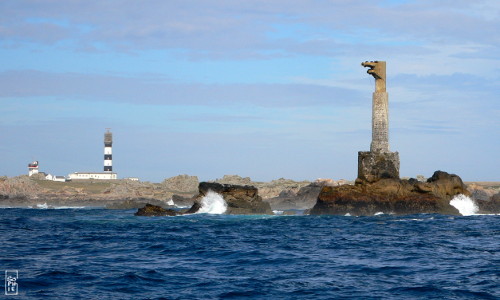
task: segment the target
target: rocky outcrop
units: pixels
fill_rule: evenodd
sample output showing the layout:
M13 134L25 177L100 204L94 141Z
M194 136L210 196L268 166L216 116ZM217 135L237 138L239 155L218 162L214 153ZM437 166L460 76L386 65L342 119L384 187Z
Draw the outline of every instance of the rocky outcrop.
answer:
M152 205L150 204L146 204L146 205L138 210L134 215L137 216L175 216L179 214L177 211L170 209L165 209L159 206Z
M198 177L196 176L182 175L178 175L164 180L161 184L167 189L177 193L196 193L198 188L199 182Z
M199 185L199 193L195 200L195 204L193 206L188 212L193 213L197 211L201 206L202 198L206 196L210 190L222 196L227 204L227 209L226 214L273 214L269 203L263 202L261 197L258 194L258 190L256 187L245 185L239 185L223 184L211 182L201 182Z
M35 176L29 177L25 175L16 177L0 177L0 195L5 195L0 200L0 206L9 207L30 207L39 204L46 204L50 206L92 206L125 209L142 207L145 203L149 203L165 207L173 199L176 205L191 206L193 202L192 197L197 194L198 181L196 176L181 175L167 179L162 183L143 182L127 180L77 180L65 182L57 182L46 180L38 180Z
M319 194L321 190L324 186L338 186L344 184L350 184L351 182L342 179L337 181L330 179L318 179L308 185L301 187L297 192L292 189L288 189L284 190L276 197L263 200L269 202L273 210L304 210L312 208L316 203Z
M500 194L496 194L496 195L491 198L491 199L487 201L483 200L474 200L477 205L479 210L478 211L479 214L499 214L500 212Z
M143 198L140 198L136 199L130 199L111 201L106 201L105 208L110 209L136 209L141 208L148 204L158 206L163 208L167 208L170 206L167 202L154 199Z
M500 184L497 182L473 182L471 183L467 183L467 189L471 192L471 196L474 200L485 201L489 201L494 200L495 195L500 195Z
M258 194L258 189L252 186L235 185L205 182L201 182L198 187L199 193L194 199L194 203L190 209L182 212L169 209L165 209L159 206L148 204L137 211L136 216L158 216L186 214L191 214L196 213L203 207L203 200L210 192L214 192L222 196L227 205L226 214L273 214L269 203L263 202L261 197Z
M5 177L0 177L0 193L3 199L16 199L25 200L36 199L40 189L38 185L26 175L14 177L9 178Z
M372 183L363 181L357 181L355 185L344 185L336 187L328 186L323 187L318 197L316 205L311 209L310 214L320 215L321 214L338 214L343 215L348 213L352 215L372 215L378 212L401 214L428 213L458 214L458 211L448 203L454 196L459 194L470 195L461 179L456 175L440 171L436 171L433 176L423 183L415 179L403 180L392 178L382 179Z
M259 195L265 200L272 198L278 197L283 191L291 191L297 193L302 187L306 186L311 183L308 181L296 181L289 179L281 178L267 182L263 182L253 181L248 177L241 177L237 175L225 175L220 179L216 179L214 182L223 184L240 185L246 186L244 185L252 186L256 187L259 191Z

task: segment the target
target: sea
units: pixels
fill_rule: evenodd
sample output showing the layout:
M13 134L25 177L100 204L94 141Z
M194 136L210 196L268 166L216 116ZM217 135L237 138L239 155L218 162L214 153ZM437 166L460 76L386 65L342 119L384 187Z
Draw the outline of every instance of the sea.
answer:
M426 214L398 216L381 212L371 216L310 216L298 211L292 216L279 212L275 216L255 215L224 215L217 199L208 199L212 207L204 208L203 213L171 217L137 217L134 210L113 210L85 207L51 207L43 204L35 208L0 208L0 272L5 273L5 293L0 294L0 299L478 299L500 299L500 215L475 215L472 201L466 198L455 199L461 208L461 216Z

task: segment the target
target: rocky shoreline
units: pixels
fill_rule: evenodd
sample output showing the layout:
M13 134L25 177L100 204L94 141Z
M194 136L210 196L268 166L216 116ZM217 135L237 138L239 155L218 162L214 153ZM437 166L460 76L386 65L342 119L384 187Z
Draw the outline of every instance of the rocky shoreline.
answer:
M273 210L304 210L312 214L337 214L368 215L379 212L396 213L436 213L457 214L456 209L449 205L449 200L455 195L460 194L469 195L479 207L481 213L500 213L500 183L470 183L464 184L458 176L438 171L427 181L412 179L385 179L375 182L348 182L344 180L336 181L324 179L313 182L280 179L269 182L253 182L250 178L233 175L228 175L210 182L199 183L197 176L180 175L166 179L160 183L136 182L125 180L118 180L110 182L94 181L70 182L66 183L43 181L25 176L8 178L0 176L0 207L35 207L39 206L56 207L103 207L111 209L140 209L148 204L165 209L191 208L211 189L224 195L224 199L228 202L228 213L233 214L243 213L266 214ZM266 209L252 207L251 203L258 203L252 197L259 197Z

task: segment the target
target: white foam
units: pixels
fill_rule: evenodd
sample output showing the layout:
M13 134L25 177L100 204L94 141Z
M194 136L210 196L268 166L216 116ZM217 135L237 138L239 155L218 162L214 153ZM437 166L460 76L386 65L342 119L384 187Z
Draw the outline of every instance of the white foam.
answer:
M276 215L283 215L284 211L280 210L273 210L273 213Z
M384 215L384 212L377 212L373 215L375 216Z
M197 213L218 214L222 214L226 212L227 208L227 204L221 195L209 190L206 196L202 198L200 204L201 204L201 208L199 209Z
M171 199L167 201L167 204L170 206L175 206L175 204L173 200Z
M88 207L82 206L55 206L51 208L55 209L85 209Z
M47 204L48 203L43 203L45 204L38 204L37 203L36 208L41 209L47 209L49 208Z
M460 195L457 195L450 201L450 205L454 206L460 213L461 215L465 216L469 216L477 214L478 210L479 210L478 207L471 198L462 194L458 194Z

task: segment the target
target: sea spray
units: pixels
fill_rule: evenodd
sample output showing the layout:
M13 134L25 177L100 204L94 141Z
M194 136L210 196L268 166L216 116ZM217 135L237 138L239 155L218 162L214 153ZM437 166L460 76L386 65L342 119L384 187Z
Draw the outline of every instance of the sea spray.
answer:
M227 204L221 195L210 190L209 190L206 196L203 197L200 202L201 206L197 213L220 214L222 214L226 212L227 208Z
M462 194L458 194L460 195L456 195L450 202L450 205L454 206L460 213L461 215L466 216L474 215L479 211L478 207L471 198Z

